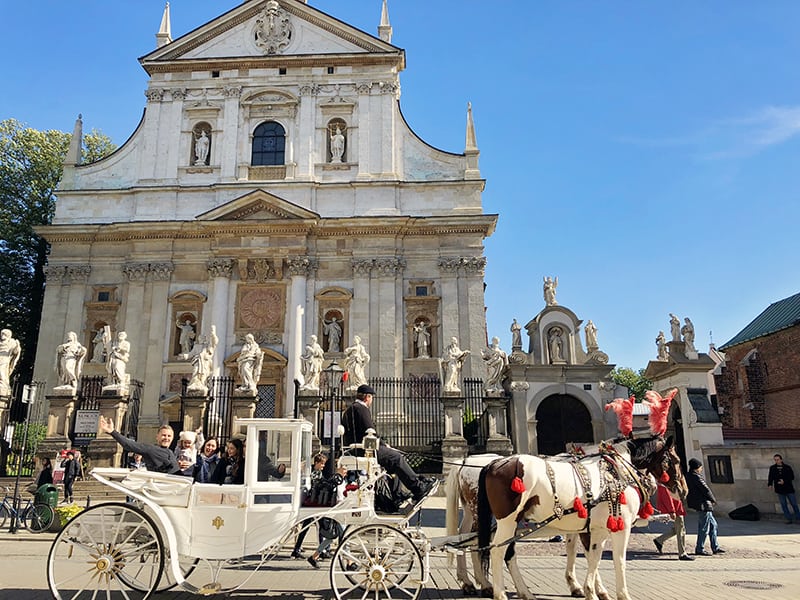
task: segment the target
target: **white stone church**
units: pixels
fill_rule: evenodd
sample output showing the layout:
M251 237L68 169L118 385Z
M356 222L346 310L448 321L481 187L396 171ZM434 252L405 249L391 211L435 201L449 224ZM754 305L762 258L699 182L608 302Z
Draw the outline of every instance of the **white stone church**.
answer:
M214 358L213 374L236 376L236 358L246 335L251 333L266 353L259 386L275 395L275 416L292 415L298 357L310 335L317 335L327 358L336 358L357 334L371 355L368 377L396 377L437 372L437 359L420 356L412 338L414 327L425 321L431 333L428 357L438 357L447 341L456 336L464 349L485 347L483 242L494 230L498 216L484 213L481 197L484 187L471 111L466 112L465 144L460 154L439 150L422 141L403 118L400 106L400 73L406 68L404 50L391 44L392 28L384 1L376 37L333 18L301 0L249 0L173 41L166 7L155 49L138 60L149 75L143 119L128 140L115 152L97 163L79 165L80 120L67 161L52 225L39 230L51 245L35 378L54 388L54 350L72 330L87 349L83 375L105 375L101 345L92 343L104 328L127 332L130 347L129 375L145 383L139 426L149 430L161 421L161 400L177 393L193 369L180 355L182 326L198 339L215 327L219 342ZM461 375L482 377L481 360L470 360ZM341 326L340 340L331 340L324 325L334 320Z

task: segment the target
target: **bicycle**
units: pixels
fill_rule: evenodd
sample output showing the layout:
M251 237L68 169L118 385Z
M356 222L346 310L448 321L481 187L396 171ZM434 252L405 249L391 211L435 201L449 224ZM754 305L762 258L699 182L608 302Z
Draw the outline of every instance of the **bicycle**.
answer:
M43 532L49 529L52 524L55 517L55 513L52 507L47 504L40 503L36 503L29 498L19 512L14 508L14 498L10 493L10 488L6 487L6 494L0 504L0 529L4 528L9 517L16 516L17 520L18 528L23 528L35 533ZM21 499L18 498L20 507L22 504Z

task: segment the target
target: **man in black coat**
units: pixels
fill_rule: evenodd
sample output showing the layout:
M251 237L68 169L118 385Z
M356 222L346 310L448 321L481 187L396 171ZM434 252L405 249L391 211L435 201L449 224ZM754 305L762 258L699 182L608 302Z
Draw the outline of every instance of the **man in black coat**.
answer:
M790 503L794 514L794 522L800 523L800 508L798 508L793 482L794 478L793 470L789 465L784 463L781 454L774 454L774 464L770 466L768 477L768 487L772 487L778 495L781 507L787 524L793 523L792 514L789 510Z
M357 388L356 399L352 405L345 410L342 417L342 424L344 428L343 442L345 446L355 443L361 443L368 429L376 431L371 414L371 407L375 392L369 385L362 385ZM381 442L377 450L377 461L388 473L396 475L407 489L412 493L414 502L418 502L427 495L433 486L433 482L418 476L411 468L403 454L397 450Z
M716 503L715 497L702 475L702 463L695 458L691 458L688 463L690 470L686 478L688 488L687 505L691 508L698 511L698 530L695 551L695 555L708 556L725 552L718 544L717 534L718 526L713 514L713 507ZM708 535L712 553L704 550L705 540Z
M73 485L79 471L74 452L70 450L67 453L66 458L62 463L62 467L64 471L63 477L64 493L65 497L64 502L69 503L73 502Z
M181 472L174 453L170 448L175 433L169 425L162 425L159 429L157 435L157 445L142 443L123 436L115 430L113 420L104 418L101 414L99 423L101 431L109 434L128 452L141 454L147 470L152 471L175 474Z

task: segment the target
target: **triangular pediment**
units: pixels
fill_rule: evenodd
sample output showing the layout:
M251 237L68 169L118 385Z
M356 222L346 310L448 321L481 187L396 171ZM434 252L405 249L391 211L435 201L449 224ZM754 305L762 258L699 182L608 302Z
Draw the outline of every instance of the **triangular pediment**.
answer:
M148 72L163 70L169 64L176 68L180 62L192 63L235 59L244 63L261 60L265 61L299 56L355 54L395 54L402 62L403 51L389 43L334 18L299 0L250 0L139 59Z
M314 220L319 219L320 215L274 195L262 190L257 190L197 216L197 220L207 221L278 220Z

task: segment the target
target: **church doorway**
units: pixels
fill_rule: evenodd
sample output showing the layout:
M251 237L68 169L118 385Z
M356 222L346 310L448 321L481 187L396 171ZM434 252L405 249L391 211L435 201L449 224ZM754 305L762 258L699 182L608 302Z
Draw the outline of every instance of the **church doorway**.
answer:
M538 453L546 455L554 455L565 451L567 442L589 444L594 443L594 439L590 413L581 401L570 395L553 395L545 399L539 406L536 413L537 427Z

